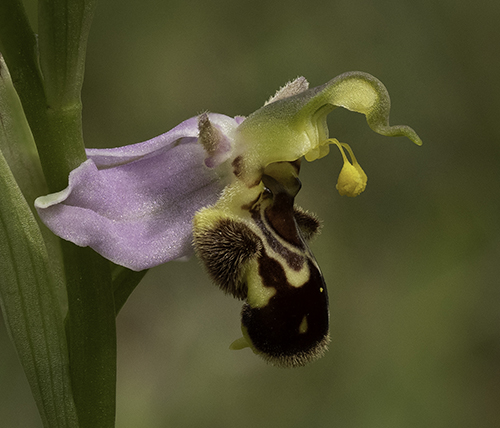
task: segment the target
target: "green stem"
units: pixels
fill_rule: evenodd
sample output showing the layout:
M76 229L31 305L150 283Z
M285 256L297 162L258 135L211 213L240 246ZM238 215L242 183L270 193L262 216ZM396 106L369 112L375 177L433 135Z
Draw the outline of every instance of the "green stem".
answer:
M38 63L38 55L36 38L30 27L25 11L20 0L1 0L0 5L0 49L9 68L13 83L21 100L25 114L36 142L44 174L50 191L58 191L66 187L69 172L86 159L82 135L81 112L81 104L78 96L73 96L72 100L66 100L65 104L58 104L54 102L50 106L46 98L44 83Z
M70 362L70 371L73 389L73 394L78 414L80 428L114 428L116 381L116 336L114 303L109 262L98 255L89 248L80 248L71 243L63 241L63 252L66 265L75 268L70 272L66 271L69 309L66 325Z

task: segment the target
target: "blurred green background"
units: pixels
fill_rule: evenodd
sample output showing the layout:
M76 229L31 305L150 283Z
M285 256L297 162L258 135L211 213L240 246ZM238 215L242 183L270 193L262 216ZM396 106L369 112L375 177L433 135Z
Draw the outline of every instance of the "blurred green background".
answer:
M393 103L391 123L412 125L425 143L419 148L403 138L389 139L372 133L362 116L337 109L329 116L330 134L351 145L369 178L367 191L356 199L341 198L334 189L342 159L336 150L319 162L303 164L299 203L324 219L323 234L311 244L328 284L331 306L331 349L324 358L302 369L287 370L270 367L248 350L229 352L228 345L240 335L239 314L241 303L226 296L212 285L197 261L171 263L151 270L118 317L119 345L117 427L291 428L312 427L372 428L429 427L500 427L500 227L499 118L500 72L500 5L497 1L415 0L255 1L222 0L201 2L147 0L135 1L100 1L91 33L83 97L85 136L88 147L110 147L142 141L163 133L185 119L206 110L232 115L251 113L288 80L303 74L315 87L348 70L363 70L376 76L387 86ZM6 428L41 427L27 383L2 324L0 331L0 425ZM36 6L27 4L33 17Z

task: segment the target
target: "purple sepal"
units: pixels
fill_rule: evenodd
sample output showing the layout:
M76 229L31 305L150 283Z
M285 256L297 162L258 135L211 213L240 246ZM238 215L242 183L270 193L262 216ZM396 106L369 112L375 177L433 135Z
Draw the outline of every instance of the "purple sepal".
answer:
M192 219L196 211L217 201L224 187L228 184L230 177L225 174L225 168L210 169L205 164L206 153L198 141L197 117L182 123L167 133L142 143L111 149L91 149L87 151L89 159L70 173L68 188L60 192L38 198L35 205L42 220L55 234L80 246L89 246L111 261L138 271L192 254ZM221 115L213 115L215 123ZM238 123L233 119L235 129Z

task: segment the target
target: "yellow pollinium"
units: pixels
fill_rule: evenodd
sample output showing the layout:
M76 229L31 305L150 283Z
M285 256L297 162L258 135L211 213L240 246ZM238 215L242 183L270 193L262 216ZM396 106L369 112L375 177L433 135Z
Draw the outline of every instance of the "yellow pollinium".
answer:
M338 147L342 155L344 163L343 167L339 175L336 187L341 196L356 197L365 190L367 182L367 176L359 164L352 150L349 145L345 143L341 143L335 138L326 140L305 154L305 159L308 161L313 161L321 158L325 156L329 153L329 145L334 144ZM344 148L349 153L350 161L346 155Z
M336 187L341 196L356 197L365 190L367 182L367 176L356 159L352 150L348 144L338 142L336 139L329 139L329 143L337 145L343 157L344 163L343 167L339 175ZM345 153L344 148L347 150L351 159L352 164L348 159Z

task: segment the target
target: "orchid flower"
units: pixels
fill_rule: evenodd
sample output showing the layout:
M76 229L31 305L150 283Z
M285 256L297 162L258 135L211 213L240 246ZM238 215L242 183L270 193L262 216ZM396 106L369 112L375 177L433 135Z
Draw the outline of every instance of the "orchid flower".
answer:
M405 136L418 145L422 143L415 132L407 126L389 126L390 99L384 85L370 74L351 72L340 75L322 86L309 89L305 78L300 77L284 86L264 106L245 118L205 113L187 120L163 135L142 143L110 149L87 149L88 160L70 173L68 187L60 192L37 198L35 205L42 220L55 234L80 246L88 246L115 263L138 271L190 255L194 250L213 280L222 290L244 301L242 313L242 338L231 344L233 349L248 347L272 364L287 367L301 366L321 356L326 350L329 340L329 318L327 289L319 267L307 244L320 228L318 218L293 204L301 185L298 177L302 158L311 161L327 156L331 143L340 149L344 162L337 185L340 195L358 196L366 187L367 178L349 146L329 136L326 117L336 106L364 114L370 127L377 133L387 136Z

